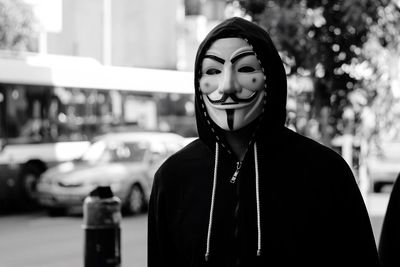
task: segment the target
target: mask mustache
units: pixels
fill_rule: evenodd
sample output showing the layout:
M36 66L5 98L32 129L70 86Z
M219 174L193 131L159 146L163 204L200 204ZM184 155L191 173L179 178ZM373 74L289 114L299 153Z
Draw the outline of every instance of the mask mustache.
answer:
M239 98L234 94L223 94L221 98L217 100L211 100L208 95L207 97L212 104L224 104L228 98L229 97L235 102L234 104L242 103L246 103L250 102L257 96L259 92L255 92L251 97L244 99ZM233 104L231 103L226 103L229 104Z

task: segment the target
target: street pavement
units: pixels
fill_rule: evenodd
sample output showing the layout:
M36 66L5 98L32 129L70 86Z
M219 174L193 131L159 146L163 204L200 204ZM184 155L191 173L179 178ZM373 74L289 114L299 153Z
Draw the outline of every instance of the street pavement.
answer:
M80 214L58 217L50 217L44 212L34 212L25 214L3 215L0 216L0 267L83 267L83 248L84 232L82 228L82 218ZM146 248L147 240L147 215L141 215L139 216L131 216L123 218L121 226L121 241L122 267L134 266L137 267L146 267L146 262L147 252ZM378 243L383 217L385 212L389 194L384 193L368 195L366 202L374 232L375 237Z
M78 215L58 217L49 217L45 212L34 212L36 213L2 216L0 218L0 267L78 267L83 266L83 257L84 231L82 228L82 217ZM122 267L128 266L145 267L146 263L147 215L124 217L121 226L121 243Z

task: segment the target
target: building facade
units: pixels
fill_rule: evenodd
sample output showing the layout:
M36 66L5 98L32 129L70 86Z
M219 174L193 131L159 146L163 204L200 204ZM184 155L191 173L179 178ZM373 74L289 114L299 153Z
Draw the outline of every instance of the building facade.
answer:
M120 0L116 1L106 0L101 1L97 0L70 0L62 2L62 31L47 33L47 53L55 54L92 57L105 64L120 66L176 69L177 55L177 43L181 33L184 20L184 8L182 0L171 0L167 1L153 0L140 1L136 0Z

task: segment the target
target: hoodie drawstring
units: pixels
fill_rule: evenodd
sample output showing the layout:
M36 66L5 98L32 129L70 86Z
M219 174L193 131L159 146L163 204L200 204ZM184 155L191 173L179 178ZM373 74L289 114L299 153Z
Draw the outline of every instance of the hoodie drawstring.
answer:
M215 199L216 186L217 178L218 161L219 153L219 146L218 142L216 143L215 156L214 172L213 179L213 183L212 194L210 212L207 237L206 251L205 256L205 260L208 261L210 253L210 242L212 226L213 219L213 215Z
M259 177L258 160L257 145L255 141L254 145L254 149L255 169L255 176L256 196L257 217L257 233L258 231L257 240L257 256L260 256L261 254L261 228L260 209L259 182Z
M216 186L217 178L218 161L219 155L219 145L220 144L216 143L215 156L214 172L213 179L213 183L211 203L209 219L208 227L207 240L205 257L205 261L208 261L210 253L210 243L212 226L213 220L213 216L215 201ZM259 179L258 158L257 145L255 141L254 146L255 173L256 198L257 218L257 256L261 256L261 221L260 208Z

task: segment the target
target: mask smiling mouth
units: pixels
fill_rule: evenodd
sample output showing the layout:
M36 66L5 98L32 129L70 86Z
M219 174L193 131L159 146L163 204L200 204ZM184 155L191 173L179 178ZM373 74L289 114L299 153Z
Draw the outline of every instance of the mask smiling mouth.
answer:
M211 104L215 105L219 104L220 105L231 105L244 103L248 103L252 101L253 99L257 97L258 93L258 91L255 91L250 97L243 99L236 96L236 94L223 94L221 98L217 100L212 100L207 94L207 97ZM226 102L226 100L230 97L234 102Z

